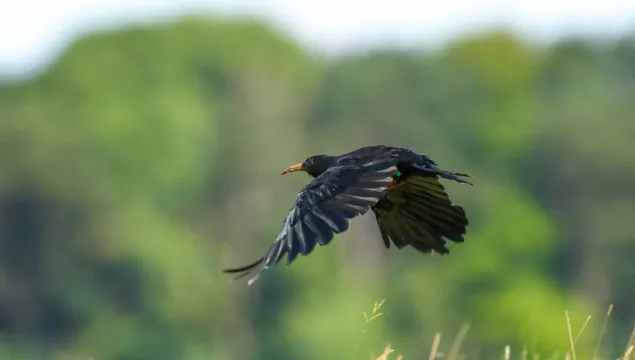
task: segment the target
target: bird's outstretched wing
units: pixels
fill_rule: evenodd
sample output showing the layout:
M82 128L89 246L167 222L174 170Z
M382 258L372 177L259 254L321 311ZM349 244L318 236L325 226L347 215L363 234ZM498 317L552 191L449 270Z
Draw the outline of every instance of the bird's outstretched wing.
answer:
M247 283L252 284L259 276L261 272L281 261L286 253L288 265L300 254L307 256L318 244L323 246L328 244L336 234L342 233L348 229L350 219L365 213L386 193L386 188L392 181L396 170L397 158L388 157L361 165L340 166L329 169L306 185L296 197L295 205L289 212L276 239L267 254L254 263L238 268L222 270L226 273L233 274L235 279L251 275Z
M463 208L453 204L440 181L439 176L447 178L451 175L468 176L464 174L439 173L435 171L427 171L417 168L411 168L408 175L399 183L393 185L384 198L379 201L373 208L385 246L389 248L392 242L399 249L409 245L422 252L427 253L436 252L442 254L447 254L446 239L456 242L464 242L463 236L469 223ZM460 179L462 183L470 183Z

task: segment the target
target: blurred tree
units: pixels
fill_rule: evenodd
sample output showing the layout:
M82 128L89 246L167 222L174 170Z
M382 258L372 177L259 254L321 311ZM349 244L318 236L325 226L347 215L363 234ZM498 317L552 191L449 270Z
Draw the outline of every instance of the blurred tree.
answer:
M228 199L275 191L262 184L238 181L265 170L264 164L284 154L285 148L266 146L281 135L295 141L287 146L298 146L290 118L295 118L310 88L312 64L295 45L258 24L245 22L227 23L195 19L173 24L133 29L81 39L44 75L30 83L3 88L1 138L4 169L1 182L3 295L0 322L4 331L31 341L53 340L53 351L74 344L75 351L101 359L175 359L194 348L209 352L209 339L218 354L229 351L249 357L258 347L245 347L231 334L249 329L244 322L240 327L238 307L217 297L227 288L218 271L223 232L216 232L212 242L203 239L211 210L224 216L211 223L229 225L230 239L245 231L252 240L263 222L246 227L231 218L245 218L245 207L255 209L254 218L263 217L266 201L235 207ZM231 329L207 324L226 324ZM181 217L196 214L198 218Z
M613 303L617 306L614 314L621 324L618 329L621 335L613 338L623 344L635 318L634 308L627 303L635 290L632 284L622 283L618 278L631 278L635 273L623 266L633 248L633 228L631 220L635 213L632 203L635 194L631 185L635 179L635 168L631 165L635 150L625 145L635 130L632 114L635 109L631 98L635 90L632 73L609 48L580 40L556 44L541 64L542 117L549 123L528 154L525 168L534 170L526 173L525 181L536 197L560 224L561 240L556 269L563 283L568 284L593 302L595 308L602 309Z
M610 300L616 304L613 345L622 348L633 313L632 265L635 167L629 137L633 132L633 40L628 37L609 46L571 38L546 49L533 48L503 31L475 34L434 53L385 49L322 62L262 24L250 21L195 18L83 37L40 77L0 86L0 326L0 354L15 359L91 357L97 359L314 359L350 357L359 342L358 358L380 350L388 340L408 358L426 353L435 331L443 332L442 350L450 346L453 334L465 320L473 324L464 350L487 357L498 354L506 343L546 355L568 351L564 310L569 308L576 326L592 308L602 311ZM453 246L449 258L383 248L372 216L353 222L349 232L290 267L278 266L252 287L227 283L218 270L226 265L260 256L272 241L306 176L278 177L280 170L315 153L337 154L371 143L399 144L426 153L448 169L475 174L477 187L446 185L456 202L466 206L471 222L467 243ZM384 315L372 323L361 342L362 312L385 296ZM581 340L579 354L589 354L599 325L597 320Z

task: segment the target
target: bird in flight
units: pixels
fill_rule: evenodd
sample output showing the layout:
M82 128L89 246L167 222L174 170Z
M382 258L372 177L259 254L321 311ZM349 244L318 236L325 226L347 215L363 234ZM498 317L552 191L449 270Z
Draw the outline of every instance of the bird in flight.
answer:
M382 145L375 145L361 148L339 156L315 155L298 164L289 166L281 175L300 170L308 173L312 179L297 195L294 204L283 223L281 231L267 253L257 261L248 265L223 271L237 279L249 276L249 286L258 279L263 271L277 264L286 256L287 265L291 264L299 254L306 256L314 250L317 244L324 246L330 243L334 235L347 231L350 220L371 210L375 215L385 247L389 248L393 243L399 250L409 245L421 252L447 254L446 239L462 244L469 223L463 208L453 204L440 181L441 178L472 185L469 181L463 179L471 176L463 173L453 173L442 169L429 157L405 148Z

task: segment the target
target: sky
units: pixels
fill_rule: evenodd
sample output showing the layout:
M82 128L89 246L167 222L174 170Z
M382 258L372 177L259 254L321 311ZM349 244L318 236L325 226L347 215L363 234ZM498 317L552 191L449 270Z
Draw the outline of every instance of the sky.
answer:
M414 0L391 0L387 1L357 0L150 0L52 0L48 2L37 0L10 1L0 0L0 47L0 77L19 77L40 70L51 62L77 37L96 29L116 28L130 23L176 19L184 14L205 12L222 15L249 15L261 18L296 38L313 51L327 55L334 55L362 49L378 44L436 46L468 32L504 25L533 41L548 42L568 34L582 34L594 36L616 36L628 31L635 32L635 0L457 0L450 1Z

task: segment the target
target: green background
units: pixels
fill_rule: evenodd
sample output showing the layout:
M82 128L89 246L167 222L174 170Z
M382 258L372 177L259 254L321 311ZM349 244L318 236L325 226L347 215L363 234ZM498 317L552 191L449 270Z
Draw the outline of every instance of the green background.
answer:
M608 40L564 39L548 47L533 46L504 31L479 32L434 51L380 49L336 59L322 59L264 24L238 19L193 18L84 36L40 75L0 85L0 351L1 359L149 359L349 359L359 344L355 358L367 359L390 343L406 360L427 358L435 332L442 333L440 352L446 353L462 323L472 324L460 352L467 358L497 358L508 344L517 359L523 348L544 358L564 356L569 347L564 310L569 310L575 334L590 313L593 317L577 345L578 358L590 359L608 304L615 304L601 356L614 359L623 353L635 316L635 222L635 91L635 38ZM284 168L317 153L338 154L376 142L404 146L430 156L447 170L473 174L476 187L444 182L453 200L466 208L471 222L465 244L451 245L449 257L425 256L412 250L384 249L372 216L354 220L349 231L290 266L275 267L253 286L228 282L219 269L254 261L267 250L300 188L309 180L306 174L279 175ZM370 312L373 302L385 298L384 314L371 323L363 339L364 311Z

